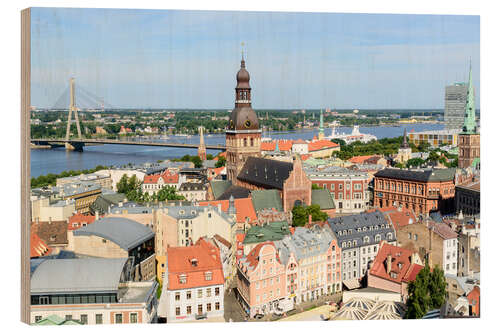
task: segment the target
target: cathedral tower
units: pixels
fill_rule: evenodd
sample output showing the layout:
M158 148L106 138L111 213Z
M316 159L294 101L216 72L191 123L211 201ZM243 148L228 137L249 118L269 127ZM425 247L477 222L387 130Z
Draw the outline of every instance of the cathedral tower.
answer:
M235 89L235 106L230 116L229 122L226 131L226 151L227 153L226 160L227 178L234 183L239 173L249 156L261 157L261 131L257 115L251 106L251 100L250 75L246 69L245 61L242 53L241 67L236 76L237 81L237 85Z
M475 110L474 90L472 82L472 71L470 67L469 75L469 79L466 104L465 109L465 118L463 127L458 139L458 146L459 150L458 163L458 168L476 167L478 166L480 155L480 135L476 125Z

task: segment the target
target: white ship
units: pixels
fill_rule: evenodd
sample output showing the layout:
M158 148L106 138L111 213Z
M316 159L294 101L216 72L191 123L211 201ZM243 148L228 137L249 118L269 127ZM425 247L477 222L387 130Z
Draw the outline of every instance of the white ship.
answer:
M336 133L336 126L332 127L332 131L330 135L330 136L324 138L329 140L334 139L341 139L346 142L347 145L356 141L360 141L364 143L366 143L373 140L377 140L377 136L370 134L364 134L359 132L359 125L354 125L353 129L351 134L340 133Z

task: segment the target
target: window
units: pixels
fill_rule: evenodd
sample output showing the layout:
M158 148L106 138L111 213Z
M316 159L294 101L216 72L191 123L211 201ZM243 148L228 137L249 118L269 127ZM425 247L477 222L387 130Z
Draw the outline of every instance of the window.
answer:
M176 307L175 310L176 316L179 316L180 314L180 307Z
M256 289L259 289L260 287L260 283L258 282L256 282Z
M206 305L207 309L207 312L210 312L211 310L211 303L207 303Z
M197 294L198 292L198 298L202 298L203 292L203 290L202 289L198 289Z
M72 320L72 315L66 315L65 318L65 320L69 321L67 320Z
M219 296L220 293L219 288L220 287L216 287L215 290L215 296Z
M414 234L414 239L416 242L418 238L417 234Z
M137 313L131 313L130 316L130 323L137 323Z
M102 324L103 322L103 315L101 314L96 314L95 317L95 323L98 324Z
M215 310L219 310L220 308L220 304L221 303L217 302L215 304Z
M41 320L42 320L42 316L35 316L35 323Z
M335 189L335 184L331 184L331 191L334 191Z
M204 305L200 304L198 306L198 314L202 314L203 312L203 306Z
M180 292L176 292L175 295L175 301L180 301Z
M122 314L120 312L119 314L115 314L115 323L120 324L123 322Z
M206 297L211 297L211 288L207 288L206 291Z
M187 306L186 309L187 316L188 314L189 316L192 312L192 307L191 306Z
M88 315L86 314L81 314L80 317L80 322L83 324L88 324Z
M179 281L181 284L185 284L187 279L187 276L185 274L181 274L180 276L179 274Z
M408 239L410 239L411 241L412 235L411 233L410 233L408 233Z
M186 296L186 297L188 300L191 299L191 291L187 291Z

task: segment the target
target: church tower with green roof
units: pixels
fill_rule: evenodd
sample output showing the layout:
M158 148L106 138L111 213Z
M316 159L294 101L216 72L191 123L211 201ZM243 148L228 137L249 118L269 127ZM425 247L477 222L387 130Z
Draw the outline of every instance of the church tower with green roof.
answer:
M458 165L459 168L466 168L477 165L480 157L480 135L477 126L475 114L475 109L474 88L472 82L472 69L470 66L466 106L465 107L465 118L461 133L459 134L458 141L459 141L458 146L459 150Z

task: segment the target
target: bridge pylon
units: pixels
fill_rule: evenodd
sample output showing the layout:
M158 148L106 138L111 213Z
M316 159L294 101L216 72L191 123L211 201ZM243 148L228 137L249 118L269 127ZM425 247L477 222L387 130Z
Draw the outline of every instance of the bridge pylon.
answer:
M82 139L81 135L81 131L78 114L78 109L75 102L75 93L74 78L70 78L70 102L68 114L67 126L66 135L65 140L66 138L65 146L67 150L82 150L82 147L77 147L73 144L69 143L70 137L70 132L72 117L73 112L74 112L77 129L79 139Z

